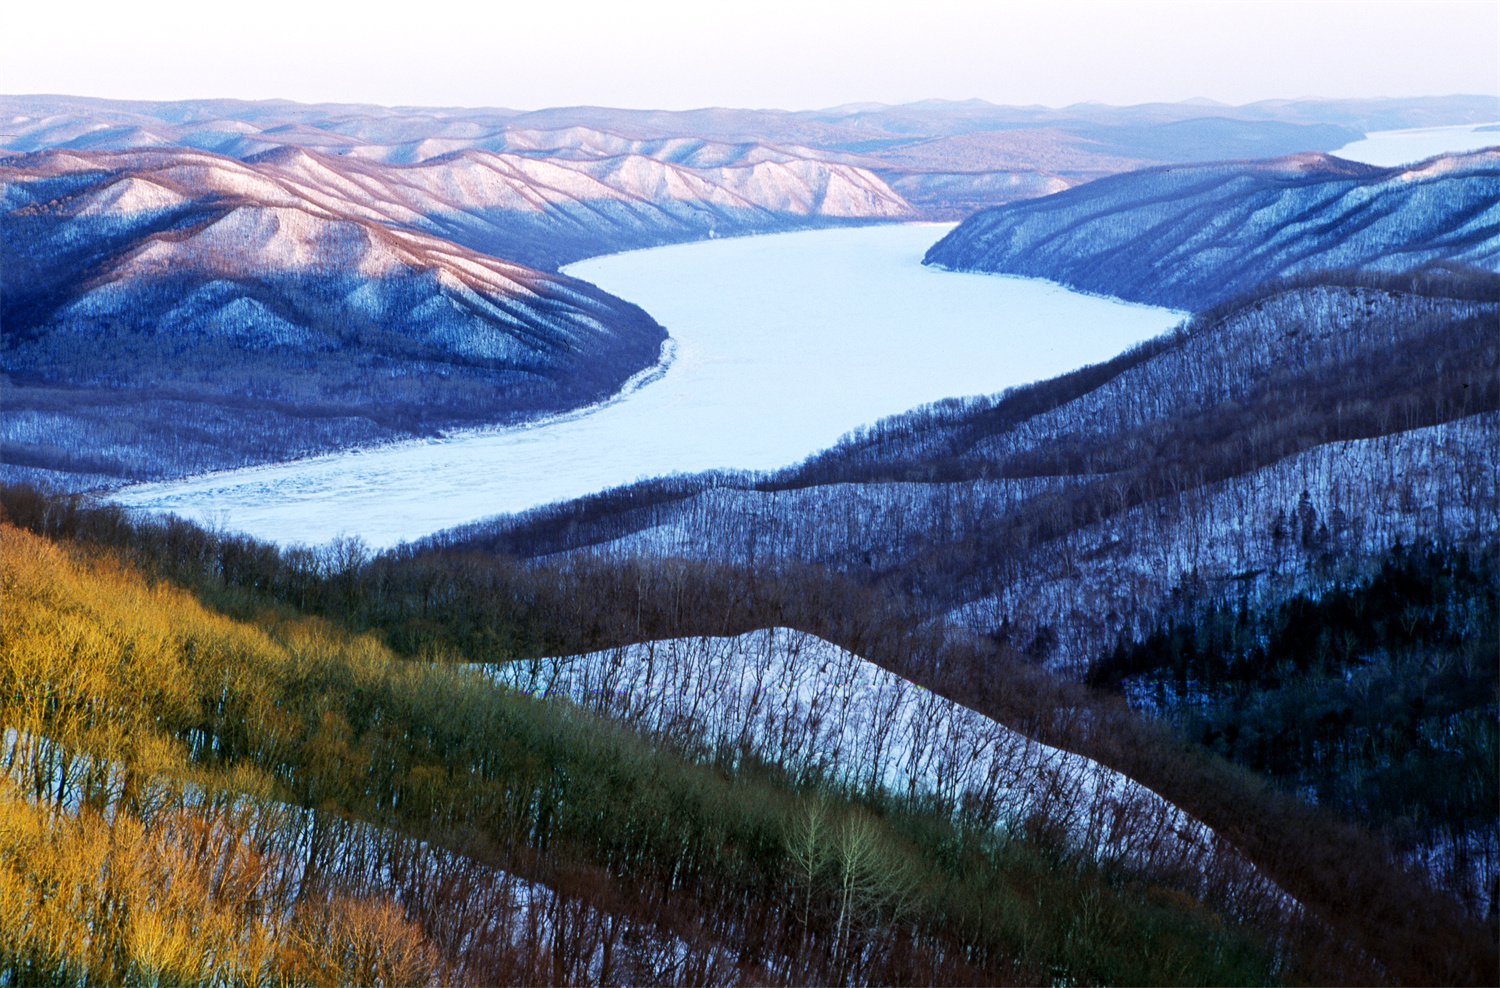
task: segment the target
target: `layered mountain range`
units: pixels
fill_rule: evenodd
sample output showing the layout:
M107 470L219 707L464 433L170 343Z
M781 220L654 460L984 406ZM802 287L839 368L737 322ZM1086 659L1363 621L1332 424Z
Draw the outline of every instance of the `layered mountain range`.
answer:
M602 253L716 236L917 217L917 211L873 174L859 166L697 142L690 149L594 142L575 136L591 152L524 154L470 148L408 166L282 144L242 159L185 147L144 147L119 151L52 149L2 159L4 282L7 471L39 469L71 486L223 468L469 424L503 422L598 401L656 362L666 333L639 309L553 271L566 262Z
M245 159L285 146L394 165L416 163L464 151L486 151L546 160L580 162L639 156L687 168L750 168L768 162L794 167L845 165L870 170L926 219L959 219L982 206L1045 195L1095 178L1155 164L1267 157L1338 148L1372 130L1500 120L1500 101L1490 97L1451 97L1414 100L1270 101L1236 107L1205 101L1120 107L1085 103L1061 109L997 106L977 99L957 102L934 100L902 106L859 104L816 111L712 109L676 112L577 107L524 112L500 109L424 108L206 100L160 103L113 101L61 96L0 96L0 149L24 153L54 147L94 150L158 146L191 147Z
M509 421L595 402L657 362L665 332L635 307L552 272L567 262L600 253L726 235L951 215L989 204L931 252L928 260L957 268L1032 274L1123 297L1197 308L1271 277L1329 265L1401 267L1439 256L1491 264L1496 173L1493 155L1444 158L1420 169L1381 171L1312 152L1268 161L1137 169L1141 164L1338 145L1370 126L1470 121L1500 114L1500 102L1480 98L1260 104L1239 108L1193 103L1138 107L1004 108L980 102L850 106L815 112L709 110L674 113L575 108L530 113L210 101L152 104L51 97L4 97L9 133L0 136L3 189L6 469L61 471L70 485L172 475L277 459L468 424Z
M1493 268L1500 259L1500 149L1439 157L1412 166L1384 169L1314 153L1262 161L1148 169L1100 180L1046 199L991 208L973 215L929 250L924 262L952 269L1044 277L1087 291L1184 309L1201 309L1272 279L1330 267L1402 270L1440 259Z

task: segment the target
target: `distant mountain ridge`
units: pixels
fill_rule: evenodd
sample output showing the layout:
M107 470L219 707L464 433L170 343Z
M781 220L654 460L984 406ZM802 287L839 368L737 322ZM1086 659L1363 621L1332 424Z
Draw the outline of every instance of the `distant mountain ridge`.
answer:
M55 175L103 173L140 176L193 197L249 194L266 203L306 204L390 226L427 232L483 252L548 271L587 256L714 236L776 231L828 224L915 219L918 213L876 176L854 166L790 159L731 166L677 164L634 154L582 159L544 158L470 150L407 166L364 161L284 145L243 160L188 148L147 148L119 151L49 150L0 160L10 175L49 179Z
M1194 101L1124 107L1084 104L1057 109L932 100L903 106L866 105L800 112L714 108L688 111L652 111L573 106L528 112L504 109L426 108L222 100L132 102L61 96L0 96L0 151L30 152L51 148L106 150L169 146L191 147L244 159L284 146L390 164L413 164L469 150L576 161L632 155L695 168L747 167L767 162L857 166L877 175L926 219L960 219L978 207L1044 195L1109 174L1162 163L1275 156L1340 147L1371 130L1500 120L1500 98L1448 97L1412 100L1272 101L1237 108Z
M1457 261L1492 270L1500 265L1500 148L1468 154L1439 156L1412 166L1382 169L1316 153L1271 160L1157 168L1106 178L1044 199L981 210L929 249L924 262L954 270L1013 274L1051 279L1081 290L1183 309L1202 309L1272 279L1323 268L1401 270L1437 260Z

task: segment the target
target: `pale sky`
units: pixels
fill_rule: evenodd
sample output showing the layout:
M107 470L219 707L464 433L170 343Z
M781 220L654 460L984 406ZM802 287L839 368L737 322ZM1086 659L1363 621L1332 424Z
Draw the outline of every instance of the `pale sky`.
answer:
M495 106L525 109L581 104L668 109L719 106L809 109L863 101L900 103L936 98L1057 106L1091 100L1120 104L1204 97L1235 105L1270 98L1500 94L1500 0L1262 0L1258 2L1027 2L774 0L671 2L556 0L526 3L419 0L191 2L0 0L0 93L56 93L125 99L262 98L432 106Z

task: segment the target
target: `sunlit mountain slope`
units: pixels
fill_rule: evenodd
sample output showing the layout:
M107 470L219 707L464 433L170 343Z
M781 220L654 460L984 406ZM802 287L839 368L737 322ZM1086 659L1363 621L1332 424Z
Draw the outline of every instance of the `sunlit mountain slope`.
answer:
M151 152L113 156L57 152L7 163L0 171L4 186L4 368L8 376L6 464L112 476L154 476L298 455L334 445L418 433L462 422L506 421L599 400L657 360L665 332L640 309L578 281L490 256L397 222L416 213L357 198L358 185L322 174L320 186L293 180L275 170L203 153Z
M969 218L929 251L925 262L953 269L1046 277L1085 290L1179 308L1200 309L1276 277L1326 268L1406 269L1434 259L1456 260L1492 269L1500 265L1500 149L1469 154L1440 156L1414 166L1383 169L1317 154L1272 160L1152 169L1100 180L1056 196L986 210Z

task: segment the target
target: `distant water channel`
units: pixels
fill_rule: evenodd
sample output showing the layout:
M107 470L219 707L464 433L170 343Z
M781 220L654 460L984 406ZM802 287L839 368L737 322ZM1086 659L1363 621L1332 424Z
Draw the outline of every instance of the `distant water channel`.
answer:
M1364 139L1344 146L1329 153L1343 158L1383 167L1390 167L1417 162L1441 153L1464 152L1500 145L1500 132L1495 131L1496 124L1489 123L1371 132Z
M1074 293L1047 282L922 268L921 256L950 226L910 224L726 239L623 253L573 264L566 271L646 308L671 334L666 372L610 403L531 426L456 433L442 440L415 441L167 483L139 485L117 492L118 502L219 524L279 543L321 544L346 534L383 547L473 520L566 499L651 476L716 468L771 469L793 464L859 426L944 397L995 392L1109 358L1133 344L1171 329L1183 313Z

